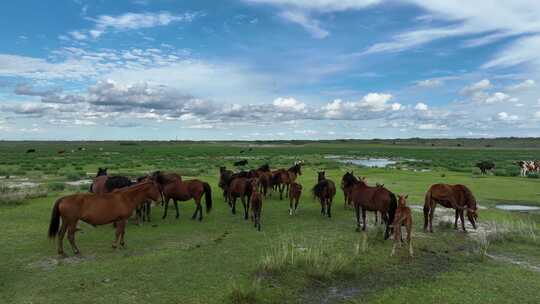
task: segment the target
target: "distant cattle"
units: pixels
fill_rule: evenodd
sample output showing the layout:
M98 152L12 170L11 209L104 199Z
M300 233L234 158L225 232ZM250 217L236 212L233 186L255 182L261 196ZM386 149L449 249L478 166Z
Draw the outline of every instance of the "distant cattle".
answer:
M248 160L244 160L246 159L242 160L239 161L235 162L234 161L234 166L244 166L248 164Z
M35 153L36 151L36 149L29 149L25 152L28 153Z
M60 150L56 153L59 154L64 154L65 152L65 150Z
M484 175L487 174L488 169L490 171L494 169L495 168L495 164L493 162L489 161L482 161L478 163L475 166L480 169L482 174Z

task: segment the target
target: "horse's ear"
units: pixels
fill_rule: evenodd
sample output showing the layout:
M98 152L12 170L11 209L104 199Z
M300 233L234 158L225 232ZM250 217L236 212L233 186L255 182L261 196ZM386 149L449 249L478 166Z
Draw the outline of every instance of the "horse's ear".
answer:
M406 199L408 199L408 194L403 197Z

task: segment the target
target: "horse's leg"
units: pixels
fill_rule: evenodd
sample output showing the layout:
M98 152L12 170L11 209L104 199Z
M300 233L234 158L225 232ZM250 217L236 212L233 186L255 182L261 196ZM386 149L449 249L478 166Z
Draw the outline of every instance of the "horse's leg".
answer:
M116 226L115 235L115 240L113 241L112 248L115 249L117 248L120 243L120 238L122 234L124 222L123 220L120 220L115 222Z
M147 217L147 221L150 222L151 222L151 211L152 205L151 207L151 202L146 202L145 205L146 205Z
M325 215L325 205L324 198L320 198L319 201L320 199L321 209L321 215Z
M176 199L173 200L174 204L176 213L176 218L177 220L180 216L179 212L178 203Z
M162 218L163 219L165 219L167 215L168 206L169 204L170 198L169 198L164 202L165 206L164 211Z
M75 255L80 255L80 251L75 242L75 233L77 229L77 220L72 223L69 223L67 226L68 239L70 243Z
M125 247L124 234L125 236L125 229L127 222L127 220L122 220L121 223L121 232L120 241L120 245L122 248Z
M365 231L366 229L366 211L363 207L362 209L362 216L363 226L362 230Z
M344 209L347 209L347 193L348 192L344 191Z
M193 220L195 219L198 213L199 209L200 201L199 202L196 198L195 200L194 198L196 207L194 212L191 218Z
M331 210L332 202L332 198L328 198L330 199L327 199L327 212L328 218L331 218Z
M299 197L298 195L295 199L294 214L295 215L296 215L296 211L299 203Z
M248 218L249 206L249 202L246 203L245 197L244 194L241 198L242 203L244 208L244 219L247 220Z
M406 223L407 241L409 248L409 253L412 258L413 255L413 250L411 237L412 235L412 218L409 217ZM412 217L412 214L411 215Z
M292 215L293 215L293 197L291 196L289 196L289 203L290 201L289 208L289 214Z
M436 208L436 204L433 204L429 211L429 230L432 234L433 232L433 221L434 213Z
M232 209L232 213L233 215L236 214L236 202L237 198L236 196L232 196L231 199Z
M454 229L456 230L459 228L457 227L458 223L459 209L455 209L455 218Z
M283 184L279 184L278 187L278 189L280 193L280 200L284 199L283 198L283 194L284 188L285 188Z
M466 227L465 229L464 216L464 211L462 210L460 210L459 214L461 222L462 230L465 232L467 232Z
M356 218L357 222L357 226L356 231L360 232L360 206L357 206L356 203L354 207L355 209Z
M289 195L289 187L290 183L287 183L286 186L286 197L290 196Z
M428 228L429 220L429 204L427 201L424 205L423 209L424 219L424 232L426 232Z
M65 221L63 219L62 221L62 225L60 230L58 234L57 247L57 251L60 256L65 256L65 254L63 248L63 240L67 229L67 225Z

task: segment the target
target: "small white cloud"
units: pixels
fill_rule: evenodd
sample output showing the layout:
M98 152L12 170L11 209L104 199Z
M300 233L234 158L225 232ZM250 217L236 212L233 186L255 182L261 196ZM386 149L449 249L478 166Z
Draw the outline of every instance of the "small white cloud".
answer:
M319 21L301 12L297 11L285 11L280 14L281 17L286 20L300 25L314 37L320 39L325 38L329 35L328 31L320 27Z
M79 31L72 31L68 33L72 36L70 37L72 37L77 40L84 40L88 38L87 35Z
M416 85L419 87L429 88L438 87L442 85L443 83L443 81L439 79L425 79L427 80L422 80L417 82Z
M536 119L540 119L540 111L536 111L538 112L535 112L534 116Z
M487 79L484 79L480 81L473 84L462 89L461 93L465 95L472 95L478 92L491 88L492 86L491 82Z
M306 109L306 105L307 104L298 102L297 100L291 97L287 98L283 98L279 97L281 98L277 98L273 101L273 105L277 107L282 109L289 110L297 111L298 112L303 111Z
M498 113L496 118L501 121L515 121L519 119L520 118L516 115L513 115L509 114L506 112L501 112L499 113Z
M424 103L420 102L416 104L415 109L420 111L424 111L428 110L428 106Z
M508 101L516 101L516 99L514 98L512 98L508 95L502 92L497 92L485 99L485 103L488 104L498 103Z

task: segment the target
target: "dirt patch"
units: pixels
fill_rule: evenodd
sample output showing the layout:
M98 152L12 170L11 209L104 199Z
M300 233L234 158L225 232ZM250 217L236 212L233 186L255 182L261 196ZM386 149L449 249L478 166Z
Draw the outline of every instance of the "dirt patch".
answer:
M30 263L27 266L28 268L33 269L39 269L49 271L54 269L59 266L66 265L75 265L91 260L95 260L95 255L83 255L81 256L76 256L61 258L63 257L52 258L48 258Z
M540 265L533 265L525 261L522 261L508 256L498 255L486 253L486 256L496 261L516 265L522 267L523 267L532 271L540 273Z

